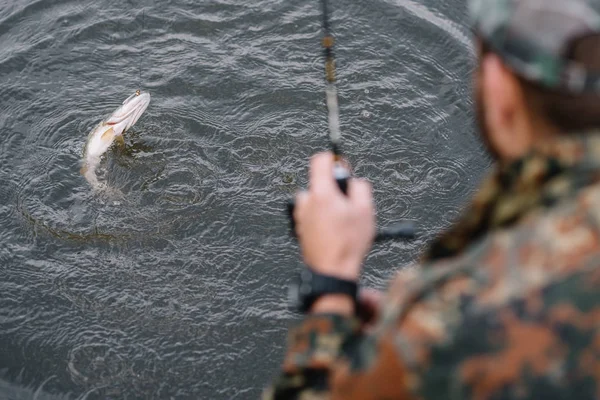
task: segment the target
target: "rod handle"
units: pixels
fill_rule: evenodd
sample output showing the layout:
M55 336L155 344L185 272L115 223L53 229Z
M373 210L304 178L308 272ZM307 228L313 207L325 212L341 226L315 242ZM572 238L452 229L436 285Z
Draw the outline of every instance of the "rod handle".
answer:
M416 231L415 224L409 221L405 221L385 228L377 232L374 238L374 242L377 243L396 240L410 240L416 238ZM349 174L348 170L339 164L336 163L334 170L334 177L339 188L344 194L347 194ZM290 233L292 237L297 238L295 227L295 221L293 216L295 207L295 201L292 199L287 202L287 208L288 218L290 222Z

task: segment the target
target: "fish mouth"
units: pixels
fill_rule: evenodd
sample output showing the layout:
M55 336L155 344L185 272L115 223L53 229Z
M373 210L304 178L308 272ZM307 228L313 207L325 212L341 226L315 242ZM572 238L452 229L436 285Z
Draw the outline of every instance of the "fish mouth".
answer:
M113 126L115 132L118 136L134 125L145 111L149 105L151 98L149 93L138 90L138 91L126 99L118 109L110 115L110 117L106 120L106 124Z

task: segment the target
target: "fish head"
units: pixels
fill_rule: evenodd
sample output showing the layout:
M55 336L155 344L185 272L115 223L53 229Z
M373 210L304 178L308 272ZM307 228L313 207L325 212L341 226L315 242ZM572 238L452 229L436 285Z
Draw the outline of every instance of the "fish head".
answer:
M149 105L151 97L149 93L138 90L123 102L122 105L109 116L105 123L108 125L112 126L116 135L120 135L134 125L145 111Z

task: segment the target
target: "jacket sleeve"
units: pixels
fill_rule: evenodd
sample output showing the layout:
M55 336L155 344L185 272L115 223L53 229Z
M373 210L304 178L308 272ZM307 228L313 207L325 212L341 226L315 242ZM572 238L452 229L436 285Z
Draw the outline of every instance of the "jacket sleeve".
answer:
M298 327L290 331L288 350L281 373L263 395L263 400L302 399L360 399L383 398L392 393L396 398L402 391L401 387L403 382L398 380L402 369L398 363L397 354L385 346L392 344L372 336L361 333L361 324L359 320L346 318L336 315L309 315Z

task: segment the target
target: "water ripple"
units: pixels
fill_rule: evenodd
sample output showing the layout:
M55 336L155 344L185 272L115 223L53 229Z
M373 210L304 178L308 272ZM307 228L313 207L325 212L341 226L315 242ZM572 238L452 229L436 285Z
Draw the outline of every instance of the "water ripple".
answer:
M297 245L289 236L284 202L307 183L308 156L327 147L320 6L313 2L219 0L200 4L195 1L14 1L0 8L0 227L0 391L7 386L15 398L168 398L255 399L282 360L288 324L295 319L286 306L285 286L301 265ZM463 199L468 197L488 165L473 131L469 98L472 57L464 8L451 1L376 0L363 3L339 2L332 7L332 23L335 30L344 150L356 173L373 181L380 225L403 219L418 221L420 235L416 241L377 244L366 261L364 284L381 289L393 273L412 262L432 237L458 217ZM110 148L99 170L100 176L115 192L94 194L78 171L87 134L139 86L152 92L152 104L126 138L125 148Z

